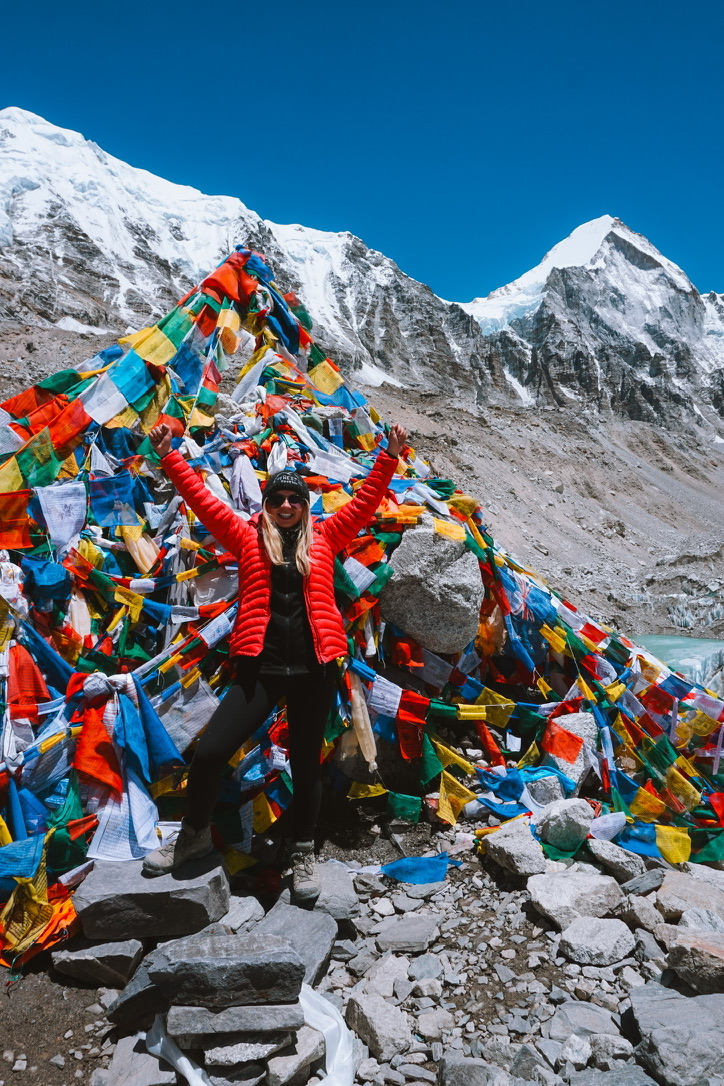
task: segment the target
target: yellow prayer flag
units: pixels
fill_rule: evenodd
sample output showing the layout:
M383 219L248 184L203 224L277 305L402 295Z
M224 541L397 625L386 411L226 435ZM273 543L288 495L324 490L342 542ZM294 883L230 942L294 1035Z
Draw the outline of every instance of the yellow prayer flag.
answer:
M627 688L625 684L618 681L616 681L604 687L611 703L618 700Z
M335 512L353 499L343 490L335 491L324 492L322 499L323 508L325 513Z
M466 803L476 798L475 793L466 788L449 773L443 769L440 779L438 807L438 818L452 825L456 824L461 810Z
M666 787L687 810L693 810L699 803L701 799L701 794L673 765L668 768L666 775Z
M687 828L662 825L656 825L656 844L664 859L672 864L682 863L688 861L691 854L691 841Z
M258 861L253 857L248 854L231 847L224 850L223 855L228 872L233 875L256 864Z
M134 624L139 621L145 597L122 586L117 586L114 594L114 598L117 603L127 605L132 624Z
M643 788L640 787L633 800L629 805L629 810L634 817L646 822L654 822L666 811L666 804L660 799L654 796Z
M258 834L264 832L276 821L276 817L264 793L261 793L252 800L253 808L253 812L252 821L254 832Z
M466 537L466 533L462 524L454 522L450 522L437 518L433 518L435 530L437 533L456 541L465 541Z
M529 747L525 754L519 759L517 764L519 769L532 765L537 765L540 758L540 750L535 740Z
M0 847L3 847L8 844L12 844L12 838L5 822L0 815Z
M6 494L13 493L23 489L23 477L18 466L16 458L13 456L0 467L0 493Z
M453 764L457 765L467 774L474 774L474 766L468 761L454 751L443 744L441 740L437 737L430 736L431 742L443 767Z
M144 361L157 366L167 365L175 356L178 349L165 334L155 325L140 330L122 339L119 343L128 343Z
M549 644L553 651L561 653L565 652L567 648L567 643L565 637L561 635L560 631L552 629L545 623L540 626L540 632Z
M308 372L309 379L316 388L321 392L327 395L332 395L342 386L344 382L340 373L325 359Z
M545 698L552 692L552 688L542 676L537 679L536 685Z
M365 784L358 782L353 782L347 794L347 798L351 800L358 800L365 799L386 794L388 790L382 784Z

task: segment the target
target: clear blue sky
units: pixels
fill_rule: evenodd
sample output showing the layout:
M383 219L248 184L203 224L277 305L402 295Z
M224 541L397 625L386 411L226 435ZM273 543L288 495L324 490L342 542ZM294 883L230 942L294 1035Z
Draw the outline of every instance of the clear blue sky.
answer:
M21 106L78 131L129 163L208 192L236 195L265 218L331 230L350 230L448 299L464 301L506 283L539 261L545 251L582 222L605 213L616 214L684 268L699 289L723 291L722 132L724 9L721 4L639 0L498 3L391 0L207 4L178 0L125 0L113 5L36 1L4 8L0 104Z

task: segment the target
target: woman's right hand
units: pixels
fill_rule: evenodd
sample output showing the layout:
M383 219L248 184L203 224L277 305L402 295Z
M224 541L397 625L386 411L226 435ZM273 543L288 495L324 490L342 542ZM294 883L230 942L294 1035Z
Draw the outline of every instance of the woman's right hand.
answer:
M148 435L155 452L159 458L163 458L171 451L172 435L171 429L166 423L161 423L153 428Z

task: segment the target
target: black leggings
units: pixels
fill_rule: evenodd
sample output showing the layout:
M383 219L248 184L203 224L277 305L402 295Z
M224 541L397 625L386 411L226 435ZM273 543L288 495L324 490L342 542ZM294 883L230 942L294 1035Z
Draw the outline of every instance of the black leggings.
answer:
M291 817L292 832L296 841L313 840L321 801L321 777L320 754L325 728L336 686L335 675L326 671L289 677L259 674L240 677L230 688L214 713L197 745L190 768L187 786L187 822L197 830L208 826L219 793L221 775L230 758L263 723L282 697L286 695L289 742L289 757L294 790Z

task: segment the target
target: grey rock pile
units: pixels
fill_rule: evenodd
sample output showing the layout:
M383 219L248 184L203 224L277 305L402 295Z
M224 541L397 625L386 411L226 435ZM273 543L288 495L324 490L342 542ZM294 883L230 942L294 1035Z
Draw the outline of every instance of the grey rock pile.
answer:
M531 1086L724 1086L724 872L686 864L677 867L629 853L614 843L587 838L593 811L583 799L553 799L535 819L521 818L499 828L491 815L483 862L466 850L443 882L415 885L359 870L361 862L320 864L324 892L312 910L293 906L286 892L267 913L255 898L233 896L218 857L179 876L145 880L133 864L119 865L111 878L100 864L75 898L86 936L54 953L56 970L79 981L115 989L99 996L118 1042L109 1065L96 1072L92 1086L154 1086L175 1081L170 1071L142 1049L143 1030L161 1012L169 1036L207 1072L214 1086L238 1083L280 1086L322 1083L327 1059L324 1036L306 1023L299 992L305 982L339 1011L354 1037L354 1081L379 1086ZM439 851L465 847L464 829L438 832ZM576 851L574 859L548 860L541 840L563 853ZM159 930L165 908L172 920L172 931ZM120 901L115 924L111 898Z

